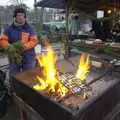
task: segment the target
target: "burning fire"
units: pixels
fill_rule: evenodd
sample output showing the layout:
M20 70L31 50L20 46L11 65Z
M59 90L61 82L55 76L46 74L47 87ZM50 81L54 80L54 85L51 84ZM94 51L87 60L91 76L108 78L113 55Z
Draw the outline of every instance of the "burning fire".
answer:
M80 79L81 83L82 82L84 81L86 77L88 72L89 72L90 64L89 55L83 54L82 54L80 58L80 63L76 74L76 78Z
M37 56L37 59L42 70L42 72L43 76L41 78L40 76L36 76L36 78L39 82L39 84L33 86L33 87L35 90L39 90L46 91L49 95L53 94L51 95L56 95L62 97L64 97L68 92L72 91L72 88L68 89L70 87L65 87L64 83L61 82L59 78L60 78L59 74L56 69L56 58L57 58L55 54L52 49L52 47L48 44L46 44L46 53L42 54L39 56ZM77 82L77 84L82 83L85 79L87 75L87 74L89 71L89 56L84 54L82 56L81 54L79 67L78 69L75 77L79 80L75 81L73 82Z
M54 93L63 97L64 95L65 97L66 93L68 93L69 90L59 81L59 75L56 69L56 56L54 52L53 51L51 46L47 44L46 46L46 50L47 50L46 54L43 54L37 57L37 59L39 63L42 68L43 72L42 70L43 74L43 78L42 78L38 76L37 75L37 80L38 80L40 84L38 84L32 87L35 89L38 90L44 90L48 92L49 93Z

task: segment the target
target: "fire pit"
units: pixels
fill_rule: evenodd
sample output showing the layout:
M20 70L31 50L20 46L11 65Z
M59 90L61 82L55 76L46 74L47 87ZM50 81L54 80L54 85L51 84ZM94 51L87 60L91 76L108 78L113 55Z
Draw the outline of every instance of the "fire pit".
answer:
M86 79L86 81L83 85L87 85L84 87L89 89L85 90L83 86L83 91L86 90L86 92L81 93L78 95L71 93L73 94L68 94L60 99L57 99L46 95L44 91L38 91L34 89L32 87L38 83L35 79L36 76L41 76L41 69L38 67L35 68L28 71L17 74L13 79L13 86L15 90L17 96L21 98L25 103L29 105L36 111L46 120L102 120L112 109L119 101L120 97L120 81L114 76L110 75L109 71L108 74L102 76L102 78L98 76L100 76L104 73L107 68L102 69L102 68L96 69L98 68L92 67L90 72ZM58 62L57 64L60 72L62 76L66 76L67 79L74 76L75 75L73 75L76 70L75 66L78 64L79 60L79 56L75 56L77 57L70 58L68 61L64 60ZM92 80L95 80L95 78L99 78L99 80L95 82L92 83ZM88 84L91 83L93 84Z

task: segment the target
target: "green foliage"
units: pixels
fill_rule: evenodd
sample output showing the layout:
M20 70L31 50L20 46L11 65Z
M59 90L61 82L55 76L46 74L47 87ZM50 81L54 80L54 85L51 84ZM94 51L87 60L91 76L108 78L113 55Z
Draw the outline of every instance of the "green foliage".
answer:
M7 54L11 61L15 62L16 64L20 64L21 63L22 55L21 57L22 47L20 43L15 43L11 45L10 44L9 48L6 49L5 52Z

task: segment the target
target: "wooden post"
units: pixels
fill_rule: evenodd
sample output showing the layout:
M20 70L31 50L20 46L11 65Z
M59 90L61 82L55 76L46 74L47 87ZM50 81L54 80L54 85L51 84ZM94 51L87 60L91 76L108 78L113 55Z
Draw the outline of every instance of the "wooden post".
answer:
M68 22L69 12L69 6L68 2L70 1L67 0L66 3L66 32L65 36L66 34L66 39L64 41L64 46L65 52L65 56L67 59L70 55L70 47L69 34L68 26L69 26Z

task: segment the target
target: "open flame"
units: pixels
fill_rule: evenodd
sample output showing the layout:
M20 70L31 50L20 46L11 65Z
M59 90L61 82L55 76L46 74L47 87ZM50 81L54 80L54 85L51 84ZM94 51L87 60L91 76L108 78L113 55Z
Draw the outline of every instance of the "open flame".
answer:
M43 77L37 76L36 75L36 80L37 78L38 82L40 82L32 87L36 90L45 91L50 95L55 95L60 97L64 97L68 92L72 91L72 88L66 87L62 81L60 79L59 73L57 72L56 67L56 62L57 58L55 53L53 51L51 46L47 43L46 46L46 53L42 54L38 56L37 55L37 59L41 68ZM85 54L82 54L80 58L80 63L75 77L79 80L73 81L76 82L78 84L83 82L86 78L87 74L89 71L90 65L89 67L90 59L89 61L89 56Z
M40 84L34 85L33 88L37 90L44 90L48 92L48 93L52 93L62 96L62 97L66 95L66 92L67 94L69 90L59 81L59 75L56 69L56 56L52 49L52 48L48 43L46 46L46 51L47 51L46 53L39 56L37 56L37 59L39 63L41 68L42 68L43 76L43 78L42 78L38 76L37 75L37 80L38 80Z
M84 81L86 77L88 72L89 72L90 66L90 59L89 55L85 54L82 54L80 58L80 63L76 74L76 78L80 79L81 83L82 82Z

